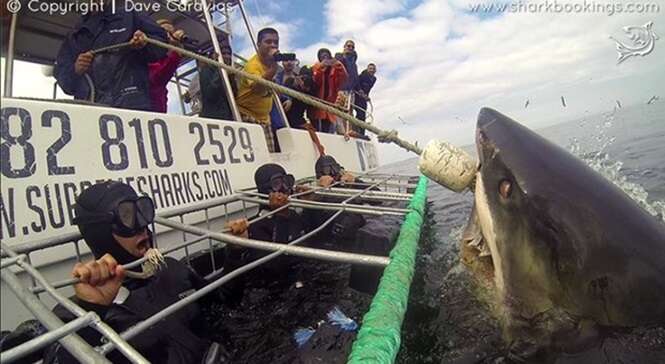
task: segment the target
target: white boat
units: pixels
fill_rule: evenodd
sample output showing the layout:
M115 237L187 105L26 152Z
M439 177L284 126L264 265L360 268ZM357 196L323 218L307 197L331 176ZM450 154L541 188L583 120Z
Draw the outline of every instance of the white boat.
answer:
M409 202L415 185L409 176L371 174L379 165L375 142L358 139L346 139L341 135L317 134L327 154L332 156L349 171L363 176L367 184L359 189L346 189L336 185L319 189L312 175L319 152L308 132L287 126L276 132L281 152L269 153L261 126L230 120L205 119L192 115L179 115L127 110L71 100L61 100L51 99L12 97L12 82L21 82L20 75L13 74L13 60L18 60L47 65L52 64L61 41L78 16L70 13L56 16L22 11L3 22L3 30L9 28L9 37L6 46L6 81L2 98L0 135L2 139L0 209L2 256L1 330L12 330L23 321L37 317L51 332L3 354L3 360L11 361L38 347L59 339L79 360L104 360L77 336L68 334L74 330L50 319L48 313L53 304L66 302L73 292L69 275L74 262L88 258L89 251L72 222L75 197L85 188L100 180L121 180L154 199L157 208L156 247L163 253L187 259L204 250L209 253L208 276L214 283L178 303L198 297L224 283L220 276L225 273L215 261L215 249L229 243L313 258L383 267L391 261L387 257L347 253L295 246L302 238L285 245L239 238L219 233L228 219L239 216L252 216L260 204L266 204L265 196L255 193L253 174L258 167L269 162L280 164L302 182L318 189L315 193L343 198L342 203L321 203L291 199L290 206L337 211L336 216L346 210L371 215L404 215L411 210L399 207L347 205L362 200ZM220 29L212 25L211 15L204 6L202 12L153 12L153 18L168 17L202 46L219 50L218 36L229 36L228 8L234 6L242 13L247 29L251 29L241 2L232 2L217 8ZM102 351L106 354L115 345L134 362L143 362L140 355L111 329L102 327L102 331L112 341ZM177 74L173 78L179 90L190 81L193 71ZM91 324L89 315L79 311L78 327ZM232 95L226 72L222 70L228 95ZM166 4L162 1L143 0L145 4ZM236 116L239 115L232 97L229 101ZM134 334L151 324L144 321ZM168 313L153 316L156 321ZM251 264L237 271L252 269ZM370 191L380 185L382 191Z

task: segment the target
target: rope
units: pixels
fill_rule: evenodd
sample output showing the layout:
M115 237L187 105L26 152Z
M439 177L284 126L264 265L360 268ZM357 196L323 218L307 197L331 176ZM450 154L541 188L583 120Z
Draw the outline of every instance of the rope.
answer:
M313 125L309 123L306 123L304 127L307 130L310 137L312 141L315 145L316 146L320 156L324 156L325 154L325 149L321 142L320 141L316 132Z
M421 176L409 206L410 211L406 216L401 228L396 244L390 253L390 263L385 269L376 294L373 299L368 312L364 315L362 326L353 345L351 354L348 359L348 363L393 363L399 350L401 339L401 327L407 307L408 297L415 266L417 248L424 219L427 197L427 178Z
M351 115L344 112L335 107L328 105L313 97L267 80L259 76L242 71L220 62L205 57L193 52L145 36L145 40L150 44L177 52L182 55L213 66L221 67L226 71L249 79L261 85L291 97L309 105L330 113L348 121L358 127L368 130L380 137L380 141L391 142L407 150L420 155L422 152L421 148L414 144L399 138L396 130L386 131L380 129L373 125L360 120ZM111 47L105 47L104 50Z

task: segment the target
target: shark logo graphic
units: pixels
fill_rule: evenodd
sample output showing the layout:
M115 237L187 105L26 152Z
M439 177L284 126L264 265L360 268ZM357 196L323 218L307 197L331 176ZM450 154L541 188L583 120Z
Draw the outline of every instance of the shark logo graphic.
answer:
M633 56L644 56L650 54L653 50L655 46L655 41L659 39L658 35L653 30L653 22L650 21L643 26L629 26L623 27L623 31L627 34L632 44L630 45L625 44L613 37L609 37L616 43L616 49L618 53L617 64L619 64Z

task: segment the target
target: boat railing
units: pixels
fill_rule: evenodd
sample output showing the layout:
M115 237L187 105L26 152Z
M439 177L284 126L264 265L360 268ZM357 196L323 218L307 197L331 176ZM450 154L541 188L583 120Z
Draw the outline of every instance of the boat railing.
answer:
M2 361L9 363L58 341L81 362L108 362L103 356L116 349L120 350L133 363L142 363L147 361L127 342L164 318L220 287L230 280L263 264L283 254L336 262L385 267L392 261L387 257L300 246L298 244L315 236L345 211L371 215L407 215L410 209L377 205L376 202L397 204L409 201L415 188L414 177L386 174L368 174L361 176L364 182L342 186L339 182L326 187L317 186L315 177L307 178L297 181L310 189L292 195L287 205L263 214L256 215L259 206L267 204L267 195L261 194L254 189L241 190L230 196L170 211L155 218L156 228L165 227L173 231L182 233L182 241L159 248L160 234L155 235L155 247L164 255L183 255L186 262L190 264L193 254L201 252L208 253L211 270L205 277L209 284L122 333L117 333L92 312L86 312L58 290L77 283L77 279L50 281L31 263L31 255L45 249L63 247L73 243L77 262L85 258L80 245L82 238L79 234L67 234L54 239L23 243L13 246L2 245L2 279L31 313L49 332L2 353ZM245 238L229 234L223 224L233 218L244 217L250 218L249 224L265 219L282 210L300 208L331 211L330 215L320 226L306 234L286 244L282 244ZM272 252L262 258L229 272L223 269L223 264L216 260L215 252L227 244ZM78 318L65 324L57 318L39 297L44 292ZM101 347L93 348L77 335L76 331L87 326L93 327L108 339ZM310 201L301 197L309 194L320 195L329 199L335 197L339 202L320 202ZM186 215L203 212L205 219L197 223L186 223ZM28 288L23 284L18 276L21 270L31 276ZM130 269L144 263L146 258L141 258L125 266ZM231 203L243 206L239 212L231 213L228 207ZM374 205L362 205L363 201L370 202ZM210 214L212 209L218 209L216 213Z

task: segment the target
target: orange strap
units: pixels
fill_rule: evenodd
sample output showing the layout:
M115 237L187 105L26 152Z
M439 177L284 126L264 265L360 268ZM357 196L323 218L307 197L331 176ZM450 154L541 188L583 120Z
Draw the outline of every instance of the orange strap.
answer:
M304 127L309 133L310 137L317 148L321 157L325 155L325 150L319 139L317 133L316 135L316 131L311 123L306 123L305 122Z

